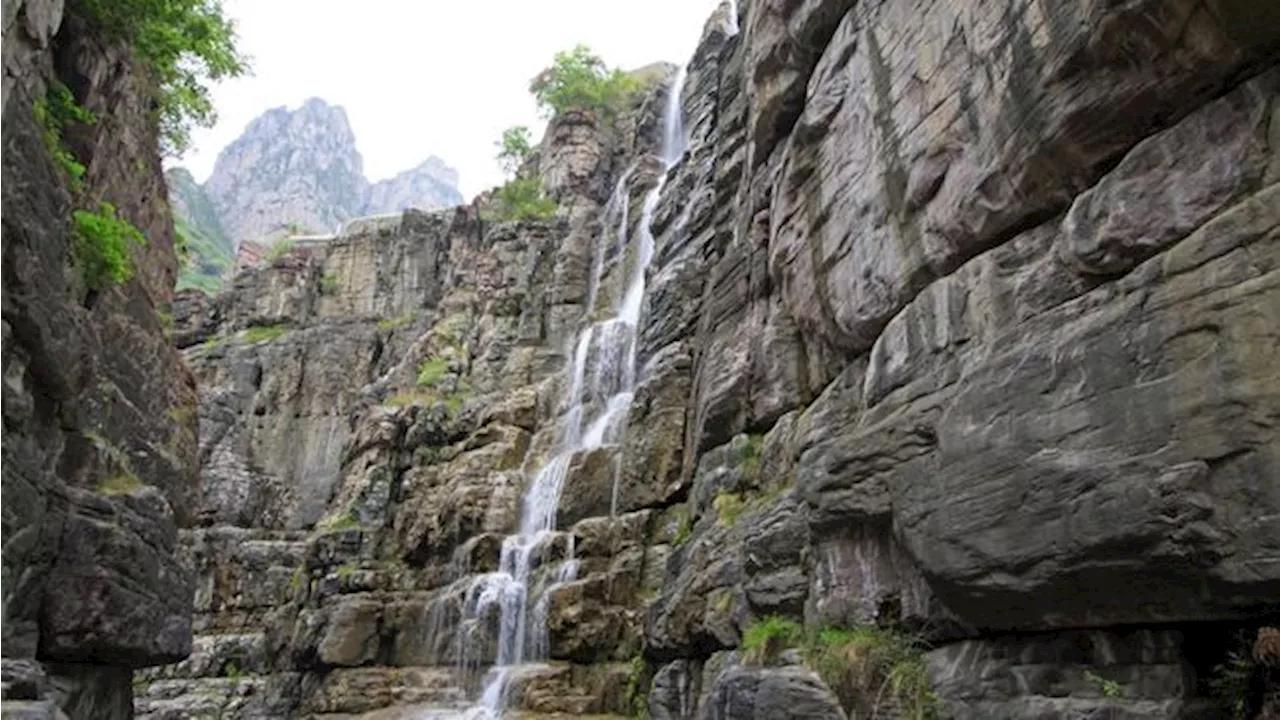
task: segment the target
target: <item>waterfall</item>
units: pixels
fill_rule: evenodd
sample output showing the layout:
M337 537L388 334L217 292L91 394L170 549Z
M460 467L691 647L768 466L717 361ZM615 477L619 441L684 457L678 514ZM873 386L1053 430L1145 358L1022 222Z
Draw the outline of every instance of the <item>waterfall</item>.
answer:
M463 624L475 624L496 606L499 612L498 660L486 679L478 716L496 719L504 708L505 689L514 667L546 659L549 652L548 617L552 589L577 578L577 569L572 536L556 531L556 518L561 492L575 454L620 442L637 378L637 350L639 325L646 288L646 273L655 248L651 225L669 170L684 154L686 142L681 105L686 70L680 68L669 90L664 114L661 156L665 170L645 197L633 247L628 248L628 186L632 170L623 173L605 209L605 223L615 214L619 217L615 235L618 250L633 252L624 290L610 318L585 324L573 345L565 410L560 422L558 442L551 458L536 472L523 497L518 533L503 540L498 571L475 577L465 603ZM604 269L604 257L609 247L608 233L602 228L589 280L586 313L592 318ZM556 566L537 572L554 554L557 541L563 550ZM615 458L613 505L617 502L617 463ZM473 648L463 647L461 657L474 657Z

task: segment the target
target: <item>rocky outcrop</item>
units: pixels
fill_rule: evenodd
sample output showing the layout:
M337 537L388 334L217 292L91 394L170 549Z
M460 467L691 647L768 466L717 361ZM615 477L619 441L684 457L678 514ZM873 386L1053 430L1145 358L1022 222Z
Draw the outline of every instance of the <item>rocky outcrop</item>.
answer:
M192 577L176 558L177 526L189 520L198 494L194 381L168 340L166 323L177 267L148 87L129 50L103 37L97 29L56 2L29 0L4 5L3 299L4 430L3 451L3 616L4 714L32 718L131 718L133 669L181 660L191 651ZM88 288L75 257L71 211L109 202L147 237L147 244L132 250L133 278L120 286ZM73 192L53 161L32 109L54 82L69 85L97 122L66 128L61 140L86 169L79 191Z
M182 535L197 572L201 659L156 672L138 708L158 718L206 708L289 715L455 710L493 688L513 711L633 714L662 718L900 717L991 718L1211 718L1274 701L1265 659L1247 659L1258 628L1280 613L1280 495L1276 343L1280 225L1280 25L1273 9L1236 0L1080 5L755 0L714 13L682 80L669 68L617 127L575 110L551 122L532 167L561 208L554 223L480 223L476 207L353 223L341 237L240 275L229 294L182 305L175 337L202 376L203 525ZM538 662L489 672L502 655L504 568L525 550ZM615 314L652 240L635 343L635 376L621 395L599 380L618 366ZM509 541L538 504L525 496L553 465L560 495L553 525L525 549ZM664 98L680 88L682 157L662 158ZM557 456L572 412L599 418L599 442Z

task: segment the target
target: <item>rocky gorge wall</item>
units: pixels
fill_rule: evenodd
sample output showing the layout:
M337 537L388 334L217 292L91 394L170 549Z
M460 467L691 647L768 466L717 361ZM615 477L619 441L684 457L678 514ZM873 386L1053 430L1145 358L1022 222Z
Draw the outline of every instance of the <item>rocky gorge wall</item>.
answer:
M217 299L181 298L174 336L200 380L202 500L180 546L197 579L194 653L184 662L150 672L136 706L143 717L409 717L471 710L485 688L499 687L508 709L541 714L647 714L654 718L851 718L870 714L793 652L762 662L744 651L744 634L770 616L794 618L810 629L876 627L917 638L942 718L1230 718L1209 683L1234 640L1280 618L1280 381L1274 361L1280 317L1280 6L1235 0L1093 3L754 0L713 15L680 85L673 70L614 128L573 112L551 122L533 168L561 206L555 222L491 223L477 205L354 225L334 241L244 273ZM531 506L525 493L553 457L580 381L569 368L605 368L603 336L573 342L620 304L646 235L654 239L637 335L635 384L618 432L567 459L553 530L541 536L527 586L544 658L493 675L505 629L491 581ZM688 149L668 171L661 161L663 100L677 86ZM608 398L587 396L581 408L598 416Z
M178 661L191 651L192 578L176 558L177 527L188 522L198 490L195 382L169 338L166 323L177 266L147 77L126 48L108 40L60 2L20 0L4 4L3 205L3 579L3 716L27 718L132 718L133 669ZM95 290L86 286L74 250L71 210L94 207L99 200L109 202L148 239L133 252L134 277L124 284ZM98 120L66 129L62 141L85 167L79 190L73 189L52 159L33 109L53 83L63 83Z

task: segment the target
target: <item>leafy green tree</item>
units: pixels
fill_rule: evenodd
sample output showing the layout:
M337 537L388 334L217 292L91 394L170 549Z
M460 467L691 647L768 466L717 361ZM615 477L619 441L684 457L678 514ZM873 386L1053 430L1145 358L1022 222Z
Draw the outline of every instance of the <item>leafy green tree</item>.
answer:
M505 172L513 174L517 172L521 166L533 156L534 150L530 129L525 126L515 126L504 131L501 140L495 143L499 148L498 160Z
M580 44L569 50L556 53L551 67L539 74L531 83L530 90L545 115L553 116L571 109L587 110L598 115L607 122L612 121L626 106L640 87L639 81L620 70L608 68L600 57L594 54L587 45Z
M180 156L188 147L193 126L211 126L217 118L209 93L208 83L245 74L249 69L249 59L237 50L234 23L224 16L220 0L71 0L71 10L99 27L109 36L127 43L134 48L137 57L153 74L158 85L156 105L161 132L161 150L165 155Z

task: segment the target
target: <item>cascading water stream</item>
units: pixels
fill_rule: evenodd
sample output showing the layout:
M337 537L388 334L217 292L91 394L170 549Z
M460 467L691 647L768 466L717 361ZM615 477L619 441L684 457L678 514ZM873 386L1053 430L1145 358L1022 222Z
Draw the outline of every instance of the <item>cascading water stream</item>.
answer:
M488 676L482 695L481 717L497 718L503 710L505 687L513 667L547 658L548 650L547 619L552 588L576 579L577 569L572 536L556 532L556 516L561 492L574 455L618 440L635 389L639 322L646 288L646 273L655 248L651 225L669 170L685 152L685 140L681 107L685 70L680 68L670 88L663 120L662 174L643 202L626 286L611 318L587 324L576 337L569 375L569 384L556 452L535 475L523 498L519 532L504 539L498 571L475 577L466 595L463 624L469 627L478 626L496 605L499 616L497 663ZM619 251L627 250L629 169L619 180L604 216L619 215L616 235ZM608 236L602 231L588 287L587 312L591 317L602 279ZM536 573L548 557L555 555L556 541L561 541L560 563L552 572ZM460 656L469 659L478 655L465 634ZM612 500L617 507L616 472Z

